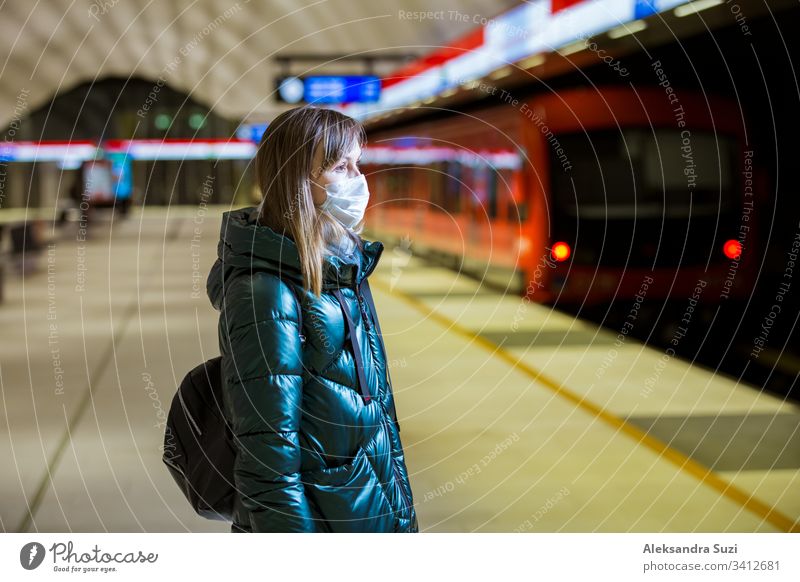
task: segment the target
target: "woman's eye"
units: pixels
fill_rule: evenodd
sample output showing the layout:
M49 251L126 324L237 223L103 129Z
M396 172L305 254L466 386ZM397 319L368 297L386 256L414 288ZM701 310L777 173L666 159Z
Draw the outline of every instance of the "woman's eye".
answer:
M336 171L341 171L345 169L346 169L346 165L342 164L342 165L336 167L335 170Z

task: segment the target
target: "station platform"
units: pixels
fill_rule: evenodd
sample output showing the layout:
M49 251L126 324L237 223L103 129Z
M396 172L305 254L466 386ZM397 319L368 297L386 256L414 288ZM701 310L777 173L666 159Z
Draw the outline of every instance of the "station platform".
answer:
M416 258L412 253L387 247L371 281L389 355L402 439L422 532L800 532L800 408L751 386L664 353L628 337L622 346L615 346L616 334L541 305L481 287L479 282ZM4 330L0 366L2 402L0 462L8 471L0 483L0 528L6 532L227 532L230 525L195 516L162 463L163 419L179 381L191 367L218 354L217 315L205 296L205 278L215 258L222 207L132 209L128 219L93 223L85 243L66 229L40 257L40 272L7 280L0 318Z

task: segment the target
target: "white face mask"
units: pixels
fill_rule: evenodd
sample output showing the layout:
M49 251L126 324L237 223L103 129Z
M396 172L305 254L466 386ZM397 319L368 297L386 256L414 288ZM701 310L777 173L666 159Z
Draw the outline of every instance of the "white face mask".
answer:
M366 178L362 173L357 176L325 185L327 199L319 208L328 212L347 228L353 228L362 219L368 203L370 195Z

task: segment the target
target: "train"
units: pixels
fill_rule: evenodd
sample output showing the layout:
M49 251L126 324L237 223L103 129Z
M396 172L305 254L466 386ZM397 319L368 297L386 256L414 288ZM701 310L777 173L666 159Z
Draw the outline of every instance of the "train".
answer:
M367 214L369 232L431 258L439 259L494 286L540 303L599 306L640 297L644 286L648 299L687 299L701 287L705 305L744 300L752 291L759 263L758 230L753 211L767 194L765 175L752 160L743 113L733 99L700 91L633 85L566 88L517 100L469 108L388 128L369 131L361 166L372 192Z

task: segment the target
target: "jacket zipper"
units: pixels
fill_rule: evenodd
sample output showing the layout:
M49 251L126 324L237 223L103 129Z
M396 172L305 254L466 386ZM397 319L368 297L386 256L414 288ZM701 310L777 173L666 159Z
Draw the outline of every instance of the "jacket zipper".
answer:
M363 301L359 291L359 286L356 282L353 287L353 288L364 325L367 332L369 332L372 327L369 322L368 310L364 304L363 306ZM367 342L369 346L370 356L370 360L373 366L377 369L380 358L375 355L372 345L372 341L368 334ZM388 366L388 362L383 365ZM388 387L388 377L386 380Z
M404 504L404 508L409 514L409 520L411 517L411 503L407 496L403 486L403 482L400 473L393 456L390 454L390 461L397 485L401 492ZM366 329L368 332L371 328L367 311L363 304L362 298L359 291L359 286L356 282L353 288L355 293L360 312ZM388 413L385 408L382 401L378 398L383 414L383 419L386 424ZM375 356L373 352L371 342L368 340L370 347L370 352L373 362L375 361ZM388 425L384 424L389 431Z

